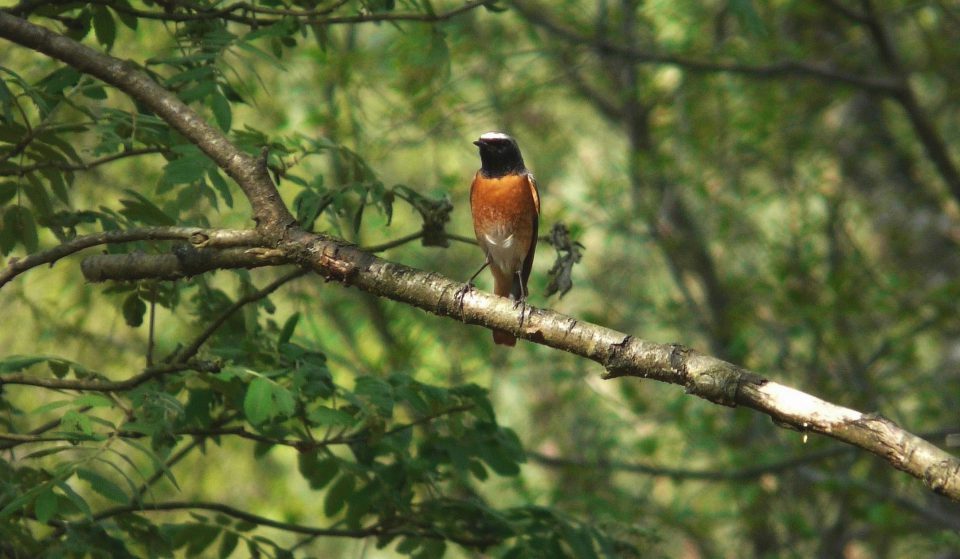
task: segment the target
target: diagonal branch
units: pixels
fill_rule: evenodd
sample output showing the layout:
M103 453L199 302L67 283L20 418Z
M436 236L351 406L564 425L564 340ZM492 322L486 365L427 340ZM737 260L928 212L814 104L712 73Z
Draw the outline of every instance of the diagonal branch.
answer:
M237 149L220 130L208 123L172 93L160 86L134 64L106 55L66 37L0 10L0 36L66 63L123 91L152 111L200 149L235 180L252 206L254 221L271 236L278 239L295 220L283 203L269 176L266 166L251 155Z
M266 263L297 263L328 279L441 316L504 331L514 336L590 359L604 367L606 379L634 376L682 386L688 393L725 406L744 405L767 415L778 425L800 431L827 435L878 455L894 467L913 475L934 491L960 501L960 460L886 419L836 405L772 381L727 362L675 344L654 343L549 310L524 305L518 309L511 300L473 289L439 275L384 260L341 240L299 230L268 176L265 165L237 149L216 129L129 63L124 63L0 11L0 35L61 60L110 83L147 106L206 153L238 182L251 204L258 226L277 246L258 255ZM210 251L211 258L228 251Z

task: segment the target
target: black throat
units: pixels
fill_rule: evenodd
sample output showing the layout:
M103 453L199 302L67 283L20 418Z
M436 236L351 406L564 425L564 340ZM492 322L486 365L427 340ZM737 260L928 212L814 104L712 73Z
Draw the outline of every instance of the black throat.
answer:
M516 142L512 140L478 141L482 165L480 170L482 175L489 178L497 178L512 174L521 174L526 171L522 156Z

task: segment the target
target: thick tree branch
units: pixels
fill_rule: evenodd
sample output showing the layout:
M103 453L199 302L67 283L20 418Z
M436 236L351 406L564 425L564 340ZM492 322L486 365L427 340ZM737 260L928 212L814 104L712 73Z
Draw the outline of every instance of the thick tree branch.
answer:
M194 249L189 245L176 246L173 253L157 255L134 253L119 255L101 255L89 257L83 260L81 267L84 277L91 282L100 282L108 280L123 281L132 281L144 279L176 280L219 269L251 268L283 264L288 262L280 253L273 249L256 248L212 249Z
M880 456L894 466L920 479L931 489L960 501L960 460L921 438L907 432L889 420L832 404L792 388L770 381L737 366L678 345L654 343L548 310L531 307L515 309L511 300L471 289L460 299L456 294L466 286L440 276L383 260L342 242L298 231L290 241L279 247L303 265L307 265L329 280L340 281L371 293L408 304L438 315L461 319L467 323L506 331L515 336L591 359L606 368L605 379L632 376L680 385L689 393L719 404L731 406L743 405L769 415L777 424L806 433L820 433L857 446Z
M251 203L259 227L279 242L276 249L252 254L267 264L291 262L307 267L326 278L442 316L503 331L534 342L593 360L606 369L605 379L634 376L683 386L688 393L727 406L744 405L768 415L779 425L802 431L823 434L868 450L919 479L932 490L960 501L960 460L883 418L834 405L731 364L675 344L652 343L620 332L545 309L523 306L516 308L511 300L475 290L441 276L384 260L340 240L298 229L266 172L266 166L233 146L225 137L170 94L133 67L5 13L0 13L0 35L59 59L104 80L148 106L211 157L213 161L236 179ZM231 252L238 261L250 261L251 251L208 251L210 259L224 258L220 254Z
M683 386L688 393L725 406L745 405L770 416L776 424L806 433L821 433L880 455L892 465L922 480L930 488L960 501L960 460L928 442L907 432L889 420L836 405L772 381L737 366L678 345L654 343L552 311L528 306L517 310L511 300L473 289L458 297L465 284L379 258L339 239L292 229L290 239L269 252L269 263L295 263L310 268L330 281L336 281L437 314L494 329L507 331L515 336L591 359L606 368L605 379L634 376ZM197 273L229 263L245 267L265 262L261 254L242 251L230 259L198 257L191 272ZM118 277L125 278L135 270L141 278L145 275L136 259L117 265Z
M20 274L32 268L45 264L52 264L62 258L93 246L141 241L186 240L198 248L217 248L247 246L255 246L263 243L262 235L252 230L205 229L186 227L144 227L119 231L107 231L78 237L48 250L32 254L20 259L11 259L7 267L0 271L0 288Z
M275 239L280 238L287 227L294 223L294 218L283 203L270 178L265 164L248 154L237 149L220 130L209 124L173 94L156 83L133 63L122 61L99 52L61 35L0 10L0 36L14 42L50 56L116 87L147 107L200 149L237 182L251 205L255 222Z

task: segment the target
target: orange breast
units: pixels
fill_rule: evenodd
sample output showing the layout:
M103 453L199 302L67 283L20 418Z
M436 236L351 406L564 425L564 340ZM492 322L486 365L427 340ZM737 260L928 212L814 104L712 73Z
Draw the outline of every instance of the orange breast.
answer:
M528 175L509 175L497 178L486 178L477 173L471 187L471 207L476 237L487 255L491 265L506 274L514 274L520 270L530 248L535 234L536 221L539 210L539 202L534 188Z

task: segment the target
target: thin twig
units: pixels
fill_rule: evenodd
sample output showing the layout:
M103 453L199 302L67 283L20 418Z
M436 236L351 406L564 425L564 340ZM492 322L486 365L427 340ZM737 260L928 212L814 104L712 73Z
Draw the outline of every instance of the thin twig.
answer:
M377 253L385 251L419 239L423 237L424 233L421 231L416 233L410 234L400 238L377 245L373 245L365 247L362 247L362 250L372 253Z
M155 154L166 153L168 149L157 147L148 147L144 148L131 149L115 154L86 162L76 163L68 163L56 161L41 163L36 163L31 165L9 169L0 170L0 176L22 176L32 172L47 169L55 169L61 171L79 171L90 170L96 167L125 158L149 154Z
M279 23L290 17L298 18L302 24L313 25L329 25L374 22L397 22L402 21L432 23L441 22L482 6L491 4L496 0L476 0L442 13L385 12L365 13L348 16L333 16L327 15L344 3L342 2L330 9L316 10L286 10L256 7L244 2L235 3L219 9L210 9L199 6L190 6L196 11L188 12L140 10L108 0L90 0L90 4L108 6L115 11L140 18L170 22L181 22L200 21L220 18L229 21L255 27L263 27ZM23 17L43 2L25 2L7 10L11 14ZM277 17L259 17L243 15L247 13L263 14Z
M0 375L0 385L19 385L40 387L49 389L83 391L108 392L118 392L130 390L148 381L170 374L190 370L209 372L216 372L220 370L219 363L209 361L192 360L182 362L166 363L146 368L143 372L132 377L119 381L111 381L95 379L73 379L45 378L19 373Z
M671 65L693 72L713 73L722 72L745 75L756 78L773 79L788 75L810 77L857 87L876 93L891 96L899 92L901 84L897 81L856 75L844 72L816 62L791 60L778 61L763 65L728 63L693 58L675 54L650 52L619 44L602 37L584 35L568 28L545 16L548 11L528 3L515 1L511 3L518 12L533 25L547 29L555 36L573 45L588 47L601 52L611 53L634 63Z
M236 312L246 305L264 298L289 282L306 275L309 271L305 269L297 269L282 276L263 288L238 299L228 307L198 335L196 339L189 345L170 356L166 361L181 362L193 358L205 342Z

